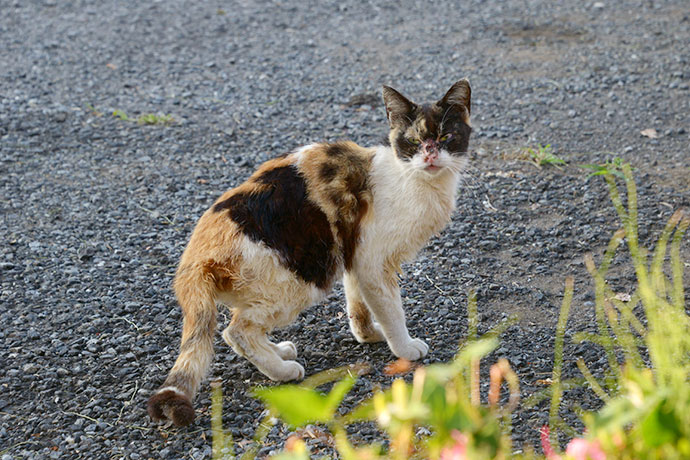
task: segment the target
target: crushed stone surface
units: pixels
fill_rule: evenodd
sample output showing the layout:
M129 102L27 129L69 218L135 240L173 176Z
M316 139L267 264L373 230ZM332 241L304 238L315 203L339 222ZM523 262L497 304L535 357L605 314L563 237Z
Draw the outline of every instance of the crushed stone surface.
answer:
M472 167L461 187L453 221L406 269L401 281L410 331L431 345L425 364L450 361L467 332L467 292L477 292L481 333L514 314L520 319L503 334L500 347L483 362L488 365L505 356L520 378L522 399L541 389L551 373L555 327L566 275L575 276L575 295L566 338L564 377L579 376L575 361L582 357L595 371L607 365L603 353L595 346L571 342L574 331L595 330L593 285L581 261L588 252L598 260L618 225L604 182L579 166L620 157L633 164L640 193L640 241L650 247L673 210L690 207L690 12L685 1L547 2L540 0L375 3L347 0L307 5L299 1L159 2L5 0L0 8L0 404L0 455L3 459L198 459L211 458L210 391L206 380L195 402L197 421L184 430L152 423L144 410L147 397L161 384L176 356L181 330L181 313L170 288L176 264L198 217L223 191L242 182L263 161L311 142L350 139L365 145L376 145L388 130L379 88L389 84L418 102L440 97L455 80L469 76L473 89ZM340 285L325 302L304 312L295 324L274 333L275 340L294 340L308 376L329 368L363 362L371 365L345 400L343 411L393 380L382 371L394 358L385 344L358 344L349 333ZM218 339L210 379L222 379L225 425L243 451L264 412L250 389L271 383ZM547 421L548 407L545 402L532 408L522 406L513 414L514 446L538 445L538 428ZM525 148L548 145L567 165L537 167L525 160ZM618 292L631 294L635 276L619 256L609 283ZM599 407L595 395L582 389L565 393L564 410ZM261 457L280 450L290 430L277 424L259 451ZM352 426L350 439L361 444L384 440L372 425ZM171 115L173 123L148 125L136 121L146 114ZM323 440L312 439L312 453L333 453ZM218 329L229 320L224 311ZM483 368L483 392L489 376ZM578 427L574 414L566 419Z

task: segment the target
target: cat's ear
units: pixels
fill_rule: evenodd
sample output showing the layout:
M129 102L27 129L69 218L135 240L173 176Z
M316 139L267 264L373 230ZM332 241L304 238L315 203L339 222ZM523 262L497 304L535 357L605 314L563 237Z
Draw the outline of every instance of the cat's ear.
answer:
M413 103L393 88L387 86L383 86L383 98L386 109L386 113L391 126L411 120L411 115L416 105Z
M470 114L471 108L471 90L469 80L464 78L452 85L443 98L439 101L438 105L449 107L448 106L462 108L466 109L468 117Z

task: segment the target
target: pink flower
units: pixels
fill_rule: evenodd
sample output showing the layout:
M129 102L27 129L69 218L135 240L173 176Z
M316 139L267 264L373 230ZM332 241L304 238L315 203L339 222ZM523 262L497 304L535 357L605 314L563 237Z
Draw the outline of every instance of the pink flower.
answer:
M543 452L548 460L561 460L561 457L557 454L555 452L551 444L549 436L550 432L550 429L548 425L543 425L540 430L540 438Z
M580 438L575 438L570 441L566 449L566 455L567 455L574 460L606 460L606 456L597 440L591 441Z
M606 456L597 440L591 441L581 438L574 438L567 445L565 454L567 460L606 460ZM565 460L555 452L551 445L549 437L550 430L548 425L543 425L540 431L541 442L543 450L547 460Z
M456 441L454 445L450 447L444 447L441 451L440 456L440 460L467 460L466 454L467 448L467 437L463 434L456 430L453 430L451 434L452 438Z

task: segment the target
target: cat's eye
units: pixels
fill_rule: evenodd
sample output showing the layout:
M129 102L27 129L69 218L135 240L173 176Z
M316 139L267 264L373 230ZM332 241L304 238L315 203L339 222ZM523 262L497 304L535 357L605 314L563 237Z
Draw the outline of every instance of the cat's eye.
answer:
M412 144L416 145L420 144L420 140L415 138L407 138L407 141L411 143Z
M448 140L452 137L452 134L446 134L439 139L441 140L439 141L444 142Z

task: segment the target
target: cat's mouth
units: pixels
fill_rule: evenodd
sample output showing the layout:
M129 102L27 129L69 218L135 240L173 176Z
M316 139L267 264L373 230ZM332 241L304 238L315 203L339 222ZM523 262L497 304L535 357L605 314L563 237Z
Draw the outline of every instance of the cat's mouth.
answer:
M426 140L421 143L420 153L424 166L424 170L428 172L433 173L437 172L437 171L442 168L438 165L440 153L438 143L433 140Z

